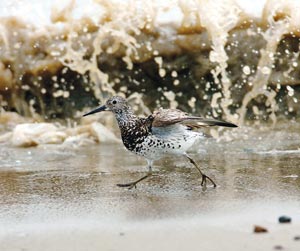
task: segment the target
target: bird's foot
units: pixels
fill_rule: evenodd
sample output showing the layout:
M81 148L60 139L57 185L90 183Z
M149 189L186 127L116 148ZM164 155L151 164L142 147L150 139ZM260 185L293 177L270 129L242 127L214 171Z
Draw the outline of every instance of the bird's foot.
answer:
M206 176L208 175L202 174L202 179L201 183L202 189L204 192L207 188L207 180L208 180L212 183L214 188L218 186L216 184L210 177Z
M153 175L152 174L150 171L147 175L133 182L122 184L117 184L118 187L128 187L129 190L133 188L136 188L137 183L138 183L147 178Z

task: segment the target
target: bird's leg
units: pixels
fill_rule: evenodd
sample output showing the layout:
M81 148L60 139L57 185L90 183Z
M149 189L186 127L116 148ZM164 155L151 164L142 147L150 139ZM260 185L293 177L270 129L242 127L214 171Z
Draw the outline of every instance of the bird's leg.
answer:
M208 179L213 185L215 187L217 186L215 182L209 177L203 173L196 163L191 157L186 154L185 155L190 162L194 165L199 172L202 178L201 185L203 188L203 190L206 190L206 180Z
M136 189L136 185L140 182L149 177L152 176L152 161L148 161L148 170L149 168L147 175L146 175L135 181L129 183L121 184L117 184L118 187L128 187L128 189L131 189L135 187Z

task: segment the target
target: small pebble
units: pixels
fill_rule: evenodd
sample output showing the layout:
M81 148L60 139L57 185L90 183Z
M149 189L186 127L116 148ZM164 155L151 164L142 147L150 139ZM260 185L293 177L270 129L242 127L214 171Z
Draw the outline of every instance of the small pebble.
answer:
M294 238L295 241L300 241L300 235L296 236Z
M284 249L283 246L279 245L274 246L274 249L277 250L283 250Z
M255 225L257 226L254 226L254 232L257 233L265 233L269 231L265 228L260 226Z
M280 216L278 220L279 220L279 223L290 223L291 221L291 217L287 216Z

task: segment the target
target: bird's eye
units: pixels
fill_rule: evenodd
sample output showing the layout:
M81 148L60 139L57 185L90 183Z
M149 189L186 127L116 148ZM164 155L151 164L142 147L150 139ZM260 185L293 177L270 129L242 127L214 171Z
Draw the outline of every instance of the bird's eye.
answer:
M118 101L114 100L113 99L112 104L116 104L117 102Z

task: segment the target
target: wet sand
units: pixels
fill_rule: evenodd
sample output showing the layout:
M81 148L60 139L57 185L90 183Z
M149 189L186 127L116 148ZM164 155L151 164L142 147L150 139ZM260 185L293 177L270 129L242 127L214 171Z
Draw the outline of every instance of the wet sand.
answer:
M38 226L38 230L27 229L20 232L7 234L1 245L1 250L200 250L276 250L276 246L280 246L285 250L299 250L299 241L292 240L295 232L299 231L299 225L285 226L280 227L269 223L271 233L255 235L248 230L240 230L230 226L217 226L206 222L186 220L179 221L177 220L170 222L145 222L137 224L125 224L105 226L98 226L95 224L76 225L76 223L68 224L61 226ZM241 224L247 229L248 224Z
M256 133L246 140L242 138L229 142L218 143L212 139L208 139L205 145L200 146L191 155L200 163L204 171L215 179L218 185L216 189L210 188L204 193L201 189L198 173L182 158L169 157L155 163L154 177L139 185L137 189L129 190L116 187L116 183L127 182L141 177L146 169L144 160L126 151L121 144L91 145L75 149L52 145L29 148L14 148L7 145L1 145L0 160L1 164L0 173L0 250L12 251L18 250L181 250L274 250L281 247L285 250L299 250L300 244L294 237L300 235L300 168L300 156L298 128L285 133L280 129ZM277 218L282 215L292 216L292 224L279 224ZM268 233L253 234L254 224L268 228Z

